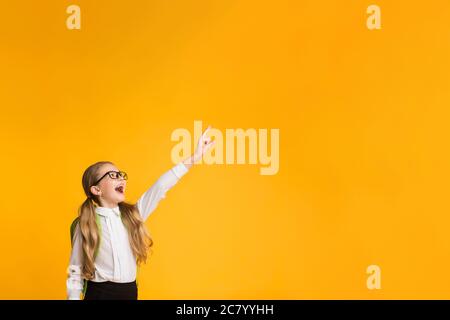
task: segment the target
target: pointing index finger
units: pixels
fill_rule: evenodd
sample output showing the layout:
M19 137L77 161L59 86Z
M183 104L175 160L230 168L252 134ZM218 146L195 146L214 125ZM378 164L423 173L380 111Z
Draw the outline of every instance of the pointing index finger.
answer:
M207 132L208 132L211 127L211 125L209 125L203 134L203 137L205 137Z

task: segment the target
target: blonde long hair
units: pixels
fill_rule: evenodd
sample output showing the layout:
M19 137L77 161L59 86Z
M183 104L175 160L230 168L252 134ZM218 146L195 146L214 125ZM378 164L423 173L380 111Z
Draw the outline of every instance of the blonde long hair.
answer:
M94 254L100 242L100 236L96 221L96 216L95 207L99 202L98 197L90 192L90 188L99 177L99 169L105 164L114 164L109 161L99 161L88 167L83 174L82 181L82 185L87 198L82 204L78 210L79 222L82 238L83 259L82 272L83 276L87 279L91 279L94 277L95 269L94 263L95 259ZM120 202L118 205L122 216L122 220L128 232L131 249L136 259L138 265L146 262L148 250L153 246L153 242L147 230L136 205L124 202Z

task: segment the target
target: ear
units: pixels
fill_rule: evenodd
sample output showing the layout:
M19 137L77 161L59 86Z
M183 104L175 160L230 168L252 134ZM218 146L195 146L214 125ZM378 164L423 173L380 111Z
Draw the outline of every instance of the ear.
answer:
M99 194L100 196L100 188L96 186L91 186L90 188L90 192L93 194L98 196Z

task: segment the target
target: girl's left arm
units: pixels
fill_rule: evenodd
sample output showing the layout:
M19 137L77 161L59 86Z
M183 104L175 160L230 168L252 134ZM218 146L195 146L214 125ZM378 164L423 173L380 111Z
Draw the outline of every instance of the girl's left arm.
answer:
M205 135L211 127L209 126L199 139L196 150L193 155L190 156L179 163L163 174L138 200L136 205L144 221L145 221L156 208L158 204L166 195L167 191L173 187L188 171L192 166L196 162L200 159L206 151L210 149L215 142Z

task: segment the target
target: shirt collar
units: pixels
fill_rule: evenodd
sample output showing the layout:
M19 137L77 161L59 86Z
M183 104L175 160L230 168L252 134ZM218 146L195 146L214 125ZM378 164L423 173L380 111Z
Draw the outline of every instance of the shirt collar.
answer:
M96 213L97 213L100 215L107 217L107 216L116 215L116 216L120 217L121 213L120 212L119 206L117 206L113 208L110 208L98 206L95 209Z

